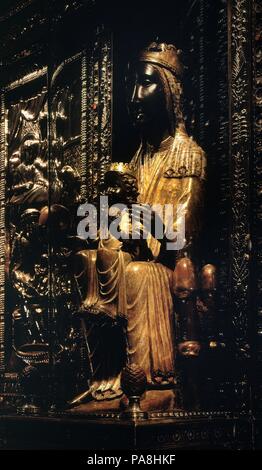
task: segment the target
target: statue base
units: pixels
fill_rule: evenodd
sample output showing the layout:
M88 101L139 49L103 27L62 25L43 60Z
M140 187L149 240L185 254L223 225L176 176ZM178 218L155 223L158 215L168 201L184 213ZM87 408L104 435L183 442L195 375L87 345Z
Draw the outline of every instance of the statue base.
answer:
M249 449L253 447L262 448L262 443L258 433L254 444L252 430L254 426L262 428L262 419L251 422L251 417L246 415L218 412L193 412L171 411L161 412L153 411L148 413L148 419L134 421L126 419L121 419L120 414L112 410L89 413L80 414L78 409L78 416L71 411L50 416L19 416L15 414L0 414L0 448L7 450L28 449L32 450L49 449L75 449L88 451L97 450L145 450L170 451L196 449Z

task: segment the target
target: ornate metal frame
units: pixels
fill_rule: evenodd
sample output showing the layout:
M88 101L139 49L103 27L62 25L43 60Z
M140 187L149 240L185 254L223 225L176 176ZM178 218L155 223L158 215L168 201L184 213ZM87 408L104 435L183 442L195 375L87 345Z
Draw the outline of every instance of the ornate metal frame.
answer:
M221 226L220 240L218 248L221 259L220 270L220 283L221 299L219 305L219 314L231 317L223 323L229 326L232 348L238 371L235 377L230 380L230 394L237 403L236 409L244 411L250 410L249 389L252 382L248 374L248 366L253 355L255 342L259 357L262 358L262 347L259 339L261 335L261 295L259 291L262 285L261 270L261 237L259 233L261 222L261 203L259 199L261 168L258 157L258 152L261 146L259 116L261 101L258 90L261 86L261 77L259 69L258 34L258 20L259 6L257 0L228 0L227 4L221 0L218 37L219 41L218 59L223 66L228 62L228 76L219 78L218 87L226 102L220 102L219 117L219 134L218 151L220 155L220 210ZM111 109L112 83L112 36L100 29L99 34L94 36L94 42L87 47L82 55L81 160L82 196L94 200L98 191L97 183L102 180L105 166L111 157L112 113ZM0 333L0 368L3 372L5 367L4 344L4 265L3 252L4 248L5 186L4 170L5 148L5 124L4 89L1 96L0 161ZM200 16L204 22L204 11L208 0L200 0ZM231 226L228 227L225 215L230 205ZM218 385L226 396L226 383ZM14 82L12 86L24 83L25 77ZM249 80L253 73L253 95ZM255 58L251 68L250 58L252 51ZM204 116L201 115L200 126L204 126ZM251 238L255 248L251 256ZM250 203L254 203L252 213ZM251 180L254 184L254 189L251 188ZM203 76L200 81L203 87ZM201 40L203 45L204 32ZM227 16L228 23L224 23ZM221 331L221 338L225 338Z

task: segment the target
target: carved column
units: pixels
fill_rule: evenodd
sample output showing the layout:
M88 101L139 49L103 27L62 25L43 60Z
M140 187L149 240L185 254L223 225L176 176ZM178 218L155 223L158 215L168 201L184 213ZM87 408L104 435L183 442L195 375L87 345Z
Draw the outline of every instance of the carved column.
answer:
M5 226L5 157L6 153L5 132L5 106L4 95L2 94L0 98L0 371L4 371L5 367L5 241L6 237Z
M98 32L95 39L92 50L87 62L87 98L88 106L86 112L86 125L82 124L83 133L86 133L86 151L88 156L87 160L86 179L89 201L94 200L99 193L98 184L102 183L106 167L111 160L111 145L112 127L111 118L112 70L112 61L111 57L112 49L110 34L103 32Z
M254 402L257 410L261 411L262 407L262 369L261 365L262 357L262 182L261 184L262 170L261 152L262 142L262 129L261 118L262 104L261 91L262 87L261 64L261 17L262 7L260 1L252 0L252 24L253 30L252 45L253 67L253 114L252 118L253 124L253 138L252 145L253 149L252 174L252 183L253 187L252 196L253 207L252 216L252 242L253 248L251 281L252 287L252 310L254 313L254 341L256 346L255 351L255 357L257 362L255 372L255 377L256 384Z
M249 291L248 287L249 279L249 243L250 235L249 176L250 146L251 139L250 118L250 63L249 59L251 26L250 21L250 2L246 0L231 0L231 12L229 22L229 42L231 46L229 53L229 64L230 68L229 85L231 91L230 120L230 129L231 191L232 204L231 217L231 302L233 331L236 353L239 358L250 358L249 323Z

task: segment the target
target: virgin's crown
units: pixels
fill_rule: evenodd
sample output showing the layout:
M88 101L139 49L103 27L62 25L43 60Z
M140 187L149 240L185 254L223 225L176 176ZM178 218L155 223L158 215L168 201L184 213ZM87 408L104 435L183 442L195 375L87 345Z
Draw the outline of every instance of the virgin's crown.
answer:
M139 59L140 61L155 64L165 68L169 70L173 73L179 78L181 78L183 73L183 66L179 58L181 51L177 49L174 45L170 44L153 42L145 49L140 53Z

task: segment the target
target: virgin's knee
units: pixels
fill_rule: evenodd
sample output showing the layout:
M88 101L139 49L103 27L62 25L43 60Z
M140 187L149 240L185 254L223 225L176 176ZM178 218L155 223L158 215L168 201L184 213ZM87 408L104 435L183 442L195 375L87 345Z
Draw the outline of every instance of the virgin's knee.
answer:
M126 269L126 274L129 276L133 276L131 275L137 276L141 274L141 273L145 273L146 269L146 263L144 262L133 262L129 263Z
M143 290L143 286L146 278L146 269L147 271L146 263L140 262L131 262L126 269L126 284L127 298L128 304L133 304L137 300L139 292L141 292L141 287Z

